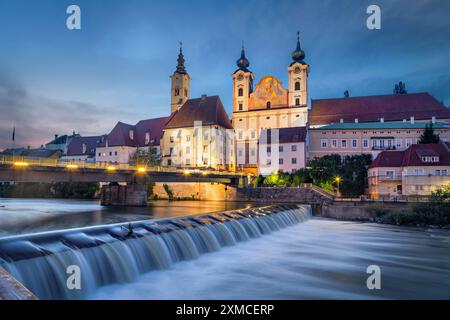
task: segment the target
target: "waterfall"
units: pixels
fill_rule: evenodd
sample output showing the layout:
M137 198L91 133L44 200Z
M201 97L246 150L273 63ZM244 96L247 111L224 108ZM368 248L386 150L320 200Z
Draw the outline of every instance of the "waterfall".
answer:
M217 251L226 246L232 246L240 242L259 237L306 220L312 215L310 206L286 205L276 205L267 207L238 210L227 212L180 218L138 222L76 229L0 239L0 265L21 282L40 299L82 299L87 297L99 287L111 284L133 282L141 274L155 270L167 269L176 262L196 259L202 254ZM68 290L67 283L69 266L78 266L80 270L81 290Z

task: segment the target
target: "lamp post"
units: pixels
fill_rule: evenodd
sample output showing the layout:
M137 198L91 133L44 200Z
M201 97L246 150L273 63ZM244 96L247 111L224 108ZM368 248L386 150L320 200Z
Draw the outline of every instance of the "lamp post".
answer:
M336 178L335 176L335 181L337 184L337 196L340 197L340 183L341 179L338 175Z

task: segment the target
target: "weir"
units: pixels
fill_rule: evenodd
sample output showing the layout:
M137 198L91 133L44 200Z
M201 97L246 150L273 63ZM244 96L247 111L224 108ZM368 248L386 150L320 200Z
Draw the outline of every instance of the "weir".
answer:
M40 299L78 299L87 298L99 287L117 283L133 282L140 275L149 271L166 269L177 262L196 259L202 254L217 251L224 247L229 246L279 230L306 220L311 216L311 207L306 205L276 205L271 206L195 216L92 227L22 236L11 237L0 239L0 265L24 285ZM69 266L79 266L81 289L70 290L66 284L69 277L68 270Z

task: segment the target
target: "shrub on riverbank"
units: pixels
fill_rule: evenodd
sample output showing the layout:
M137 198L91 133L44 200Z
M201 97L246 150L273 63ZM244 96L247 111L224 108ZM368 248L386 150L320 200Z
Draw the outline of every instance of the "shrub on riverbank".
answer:
M55 198L78 199L93 199L98 195L99 187L99 183L65 182L63 183L27 183L5 184L0 184L0 197L7 198Z

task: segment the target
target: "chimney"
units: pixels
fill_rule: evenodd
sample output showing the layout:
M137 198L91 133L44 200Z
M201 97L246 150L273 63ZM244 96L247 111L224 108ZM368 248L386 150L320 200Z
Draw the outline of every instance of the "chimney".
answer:
M436 122L436 117L434 116L432 116L432 120L431 120L434 125Z
M340 123L344 123L344 119L342 117L340 120Z
M356 117L354 121L356 122L354 123L356 123L360 122L359 121L358 117L357 119Z
M201 96L201 100L205 100L207 96L206 94L202 94Z
M410 123L413 124L414 124L415 120L414 121L414 116L411 116L410 119Z
M384 118L380 118L380 123L384 123Z

